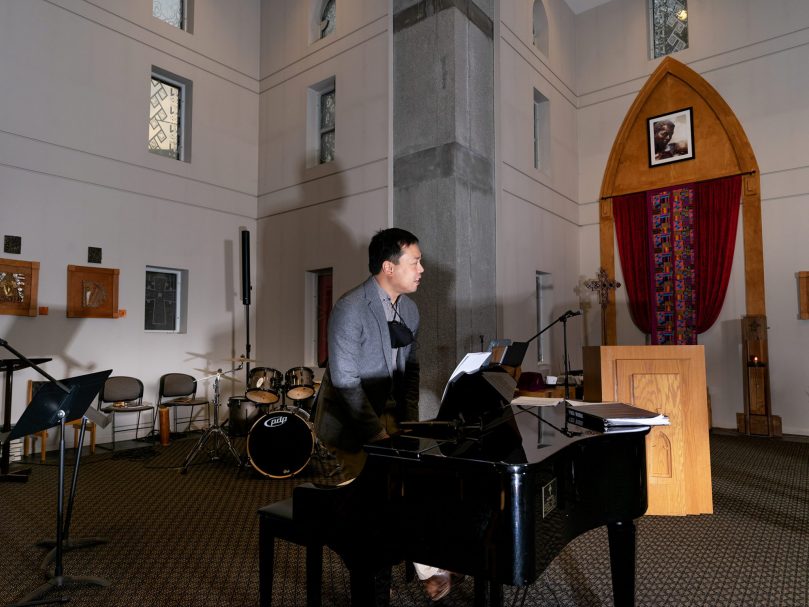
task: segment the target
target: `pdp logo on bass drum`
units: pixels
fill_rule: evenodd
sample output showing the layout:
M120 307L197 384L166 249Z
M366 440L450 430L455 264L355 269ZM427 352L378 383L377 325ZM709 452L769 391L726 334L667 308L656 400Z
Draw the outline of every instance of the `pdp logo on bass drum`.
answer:
M280 427L287 422L287 416L272 416L265 421L263 425L268 428Z

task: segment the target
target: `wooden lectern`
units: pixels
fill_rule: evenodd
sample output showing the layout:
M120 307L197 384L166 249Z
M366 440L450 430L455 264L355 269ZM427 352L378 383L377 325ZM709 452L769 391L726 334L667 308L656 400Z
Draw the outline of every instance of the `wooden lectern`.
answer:
M704 349L702 345L688 346L596 346L583 348L584 385L584 400L592 402L607 401L622 401L652 411L663 413L669 417L671 425L654 427L646 439L647 457L648 505L647 515L667 515L705 514L713 512L709 444L709 424Z

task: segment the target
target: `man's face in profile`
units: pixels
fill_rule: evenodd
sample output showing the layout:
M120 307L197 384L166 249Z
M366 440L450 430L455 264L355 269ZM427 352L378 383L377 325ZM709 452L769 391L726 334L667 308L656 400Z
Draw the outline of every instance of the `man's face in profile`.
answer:
M655 150L659 152L665 149L672 137L674 130L674 124L669 120L654 123L654 134Z

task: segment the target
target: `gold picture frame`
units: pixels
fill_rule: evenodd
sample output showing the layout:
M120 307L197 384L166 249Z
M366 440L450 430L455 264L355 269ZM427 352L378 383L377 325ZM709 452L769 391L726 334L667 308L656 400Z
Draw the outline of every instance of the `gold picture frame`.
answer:
M118 295L119 269L104 268L69 265L67 269L67 318L119 318Z
M37 317L38 282L40 263L35 261L26 261L7 259L0 259L0 314Z

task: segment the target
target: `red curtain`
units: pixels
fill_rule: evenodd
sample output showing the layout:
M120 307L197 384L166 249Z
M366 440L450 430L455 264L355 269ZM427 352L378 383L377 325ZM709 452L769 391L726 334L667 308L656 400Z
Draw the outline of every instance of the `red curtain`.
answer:
M646 334L652 333L652 314L654 307L650 299L649 236L646 192L642 192L613 198L613 210L619 254L632 320L639 329Z
M696 333L703 333L713 325L721 310L727 290L734 253L741 192L741 176L737 175L694 184L694 205L695 209L694 236L696 303ZM649 238L647 191L613 198L613 207L617 242L632 319L638 328L647 335L652 333L656 305L651 300Z
M708 330L718 318L727 290L734 253L739 210L740 206L741 176L737 175L695 184L695 214L694 225L695 237L694 241L696 296L696 332L702 333Z

